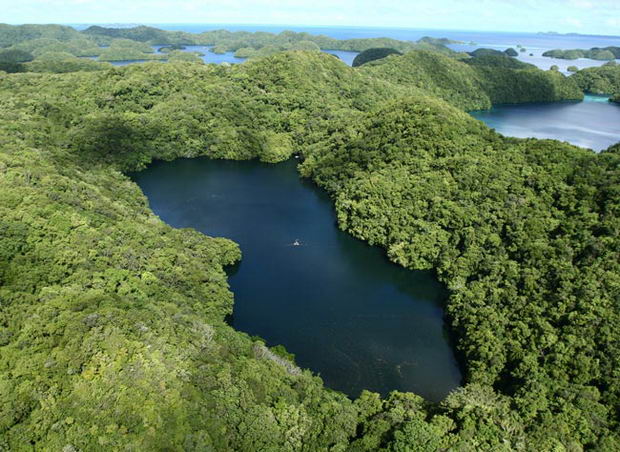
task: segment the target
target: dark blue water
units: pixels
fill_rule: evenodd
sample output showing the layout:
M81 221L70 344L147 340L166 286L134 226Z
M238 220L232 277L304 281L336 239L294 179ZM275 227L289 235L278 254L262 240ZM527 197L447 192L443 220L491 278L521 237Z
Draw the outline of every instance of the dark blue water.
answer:
M586 96L585 102L574 102L518 105L500 105L486 111L471 112L472 116L484 122L490 127L507 136L525 138L530 137L555 139L568 142L575 145L600 151L620 141L620 105L607 102L608 97L598 96Z
M272 165L255 162L216 161L202 158L156 163L133 177L148 197L152 210L173 227L192 227L209 235L228 237L240 244L244 256L239 266L232 270L229 281L235 296L233 327L265 339L271 345L283 344L296 358L297 364L320 374L327 386L354 396L367 389L385 394L392 390L412 391L434 401L441 399L460 384L461 376L444 329L442 304L448 294L431 273L408 271L387 261L382 250L367 245L338 230L331 201L325 193L310 183L299 178L293 161Z

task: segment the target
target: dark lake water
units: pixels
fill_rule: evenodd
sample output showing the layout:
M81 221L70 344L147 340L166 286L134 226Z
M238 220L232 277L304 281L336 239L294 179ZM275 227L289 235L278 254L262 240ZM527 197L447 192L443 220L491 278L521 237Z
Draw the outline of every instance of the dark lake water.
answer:
M600 151L620 141L620 105L607 102L607 97L595 96L586 96L586 100L582 102L569 102L543 103L516 105L501 105L485 111L471 112L472 116L484 122L490 127L507 136L525 138L530 137L555 139L568 142L575 145Z
M263 338L271 345L283 344L295 356L298 364L321 375L327 386L354 397L365 389L385 394L391 390L412 391L434 401L440 400L460 384L461 376L445 331L442 305L448 293L431 273L408 271L389 262L381 249L369 246L338 230L331 201L325 193L309 182L299 178L294 160L274 165L251 162L220 161L201 158L155 163L145 170L132 176L147 196L154 212L173 227L192 227L208 235L228 237L240 245L243 255L241 263L230 270L230 284L235 296L233 326L237 329Z

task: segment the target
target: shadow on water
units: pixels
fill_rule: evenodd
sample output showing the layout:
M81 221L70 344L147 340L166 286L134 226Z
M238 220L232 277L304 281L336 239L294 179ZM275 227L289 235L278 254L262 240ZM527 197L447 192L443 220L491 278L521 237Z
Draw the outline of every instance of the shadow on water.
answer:
M448 293L430 272L409 271L388 261L383 250L370 246L337 229L332 200L313 183L298 178L294 160L275 165L256 162L216 161L202 158L155 163L146 170L132 176L149 199L152 210L173 227L192 227L209 235L227 237L239 243L243 253L243 261L227 269L231 288L235 295L234 314L229 320L236 329L264 338L269 345L283 345L294 354L299 365L320 374L327 386L355 397L365 388L386 395L391 390L412 391L432 401L439 401L460 384L461 374L444 327L443 305Z

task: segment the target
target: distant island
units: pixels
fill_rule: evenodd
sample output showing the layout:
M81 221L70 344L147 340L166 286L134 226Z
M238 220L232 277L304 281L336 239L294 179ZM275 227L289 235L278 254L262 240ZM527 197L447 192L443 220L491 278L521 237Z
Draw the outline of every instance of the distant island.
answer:
M572 32L567 33L563 33L552 31L546 32L537 32L536 34L540 35L561 36L587 37L608 38L616 39L620 39L620 35L608 35L588 34L584 34Z
M612 60L620 58L620 47L614 46L607 46L609 47L602 48L594 47L590 49L572 49L566 50L556 49L547 51L542 54L544 57L548 57L562 59L571 60L583 58L606 61Z

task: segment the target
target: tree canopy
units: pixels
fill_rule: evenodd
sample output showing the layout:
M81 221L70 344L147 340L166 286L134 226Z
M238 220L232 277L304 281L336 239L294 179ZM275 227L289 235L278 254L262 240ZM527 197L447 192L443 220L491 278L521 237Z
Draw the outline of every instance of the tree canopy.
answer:
M620 94L620 66L615 64L611 65L607 64L600 67L595 67L583 69L572 75L571 77L578 85L582 90L588 92L596 94L602 94L615 95Z

